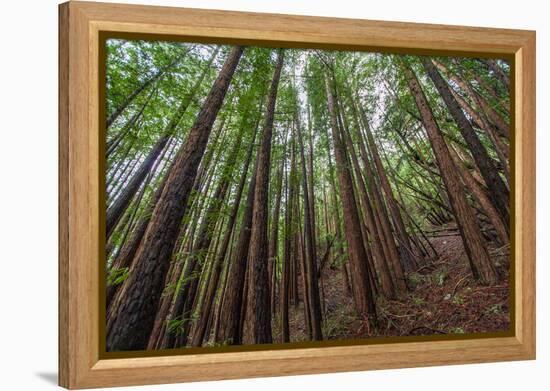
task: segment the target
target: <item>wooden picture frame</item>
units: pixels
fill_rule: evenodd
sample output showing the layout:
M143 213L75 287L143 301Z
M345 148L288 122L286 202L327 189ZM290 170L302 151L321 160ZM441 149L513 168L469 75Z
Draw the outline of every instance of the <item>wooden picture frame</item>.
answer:
M59 6L59 323L59 384L69 389L303 374L531 359L535 359L535 32L528 31L266 14L70 1ZM102 32L115 32L121 34L154 34L161 38L175 38L191 41L212 41L273 46L366 50L396 53L432 54L445 53L506 57L512 61L514 111L512 115L514 184L513 247L514 267L511 277L515 287L512 297L515 312L512 336L386 343L301 348L106 359L101 355L99 330L100 244L99 194L102 163L99 140L100 94L98 89L100 40Z

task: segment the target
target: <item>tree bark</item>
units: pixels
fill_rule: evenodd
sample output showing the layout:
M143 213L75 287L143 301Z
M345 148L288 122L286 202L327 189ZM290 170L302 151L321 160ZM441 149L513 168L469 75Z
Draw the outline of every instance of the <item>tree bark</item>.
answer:
M488 253L482 236L471 208L468 204L455 167L449 151L423 91L416 77L409 64L403 62L403 69L409 88L421 115L423 124L428 134L447 192L463 241L474 277L482 284L489 285L497 282L497 273Z
M224 300L224 306L220 312L220 330L216 342L220 343L237 345L242 343L241 334L241 315L245 293L245 278L247 273L248 255L253 213L252 215L256 180L257 160L252 171L252 172L247 194L246 205L241 223L241 227L235 250L235 256L228 270L226 293Z
M304 215L304 235L305 257L304 261L305 269L305 278L306 283L304 287L308 291L309 303L309 311L311 319L312 340L323 340L321 325L321 311L317 273L317 253L314 240L315 230L313 218L313 208L310 203L313 190L308 188L308 175L306 165L303 139L300 118L299 105L297 100L296 107L296 111L294 115L298 142L299 146L301 161Z
M287 176L286 185L285 210L284 243L284 256L282 268L280 291L280 295L282 343L290 342L289 311L289 307L290 299L289 295L290 287L290 277L293 245L292 237L293 239L293 208L292 208L294 197L294 177L295 155L294 140L292 137L291 141L290 172Z
M248 302L249 312L247 310L246 321L252 334L252 340L258 344L272 342L268 271L267 267L268 251L267 225L268 217L268 192L272 134L275 108L278 87L284 59L284 50L279 49L274 73L268 97L265 120L258 155L258 162L256 176L256 185L254 195L253 217L249 252L248 256L250 267Z
M246 177L254 148L256 135L257 131L255 130L250 144L242 171L246 175L242 175L237 190L232 208L228 220L227 225L221 247L217 253L209 280L209 283L200 313L200 318L195 328L192 340L191 345L195 347L201 346L203 340L205 336L207 324L218 286L219 278L222 270L222 266L230 243L231 237L236 220L241 198L245 183ZM234 154L233 164L236 157Z
M428 58L423 58L422 62L426 70L444 101L458 127L468 146L484 180L489 190L489 196L493 204L499 212L502 223L507 232L509 232L509 192L501 177L500 177L489 156L472 126L460 108L458 102L454 99L448 86L437 70L433 63Z
M141 350L146 348L153 325L156 311L163 288L171 257L191 189L213 125L243 51L243 47L237 46L231 50L200 111L189 133L185 143L176 156L174 164L169 174L165 188L155 209L141 245L136 254L129 277L122 290L115 299L121 302L107 326L107 351Z
M346 153L344 144L339 134L337 117L338 119L338 115L335 103L335 95L334 84L329 79L330 75L325 75L325 79L328 103L328 109L330 114L333 143L344 214L344 228L346 232L346 241L348 242L349 262L352 272L352 288L355 307L358 313L362 316L376 317L375 299L373 296L367 269L368 261L363 242L362 234L360 228L360 222L356 204L351 173L347 161Z

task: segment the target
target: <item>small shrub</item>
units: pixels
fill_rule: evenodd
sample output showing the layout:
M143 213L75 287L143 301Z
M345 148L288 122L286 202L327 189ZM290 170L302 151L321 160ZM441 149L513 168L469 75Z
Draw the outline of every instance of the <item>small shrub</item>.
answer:
M414 272L415 273L410 273L408 276L409 286L413 289L414 289L423 282L423 277L421 274Z
M455 334L463 334L466 332L460 327L454 327L449 330L450 333Z
M458 294L454 296L452 302L457 305L462 305L464 303L464 299Z

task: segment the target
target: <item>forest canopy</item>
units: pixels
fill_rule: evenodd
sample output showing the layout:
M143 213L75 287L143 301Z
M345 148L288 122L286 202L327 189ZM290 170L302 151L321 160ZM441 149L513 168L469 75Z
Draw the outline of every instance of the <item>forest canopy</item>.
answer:
M106 350L119 351L420 335L506 331L509 326L510 156L510 65L502 59L414 56L360 52L269 48L152 41L109 39L106 44L106 176Z

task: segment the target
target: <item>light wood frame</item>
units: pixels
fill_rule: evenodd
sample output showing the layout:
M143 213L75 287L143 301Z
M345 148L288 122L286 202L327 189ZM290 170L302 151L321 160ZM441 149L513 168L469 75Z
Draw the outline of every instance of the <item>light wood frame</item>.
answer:
M70 2L59 6L59 281L59 384L70 389L82 388L317 373L528 359L535 359L535 32L526 31L266 14L82 2ZM338 48L427 54L445 52L506 56L514 60L513 72L515 109L513 113L514 143L514 216L513 245L515 291L511 298L515 311L512 336L508 337L348 346L341 346L136 358L100 359L98 321L99 257L99 180L100 160L98 136L99 95L98 90L98 44L100 31L162 34L184 36L190 40L202 38L238 41L258 45Z

